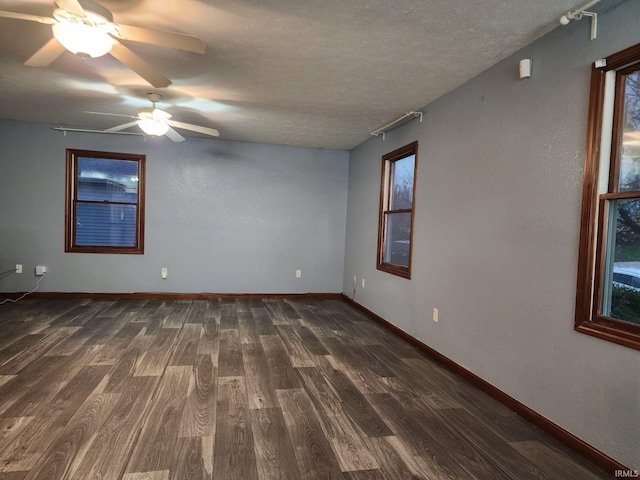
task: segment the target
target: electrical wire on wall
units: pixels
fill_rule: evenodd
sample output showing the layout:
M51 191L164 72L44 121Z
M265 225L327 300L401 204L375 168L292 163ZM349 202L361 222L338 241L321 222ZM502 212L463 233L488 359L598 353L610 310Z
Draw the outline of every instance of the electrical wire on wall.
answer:
M21 295L19 298L15 299L8 298L4 300L0 301L0 306L8 302L15 303L23 299L27 296L33 293L38 289L39 285L42 280L46 275L44 272L37 281L34 289ZM7 275L11 273L15 273L17 269L11 269L0 273L0 279L3 279Z
M16 271L16 269L12 269L2 272L0 272L0 279L1 279L6 275L10 273L15 273Z

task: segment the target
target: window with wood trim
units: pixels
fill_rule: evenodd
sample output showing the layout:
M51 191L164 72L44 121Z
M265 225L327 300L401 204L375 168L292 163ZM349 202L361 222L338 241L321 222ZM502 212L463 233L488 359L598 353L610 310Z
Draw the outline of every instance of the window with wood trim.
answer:
M583 196L575 328L579 331L640 350L640 44L596 62L592 70L588 139Z
M382 156L382 176L381 181L377 269L407 278L411 278L412 239L415 198L415 191L418 155L418 143L417 141Z
M68 149L66 159L65 252L135 254L144 254L144 212L145 156L141 155Z

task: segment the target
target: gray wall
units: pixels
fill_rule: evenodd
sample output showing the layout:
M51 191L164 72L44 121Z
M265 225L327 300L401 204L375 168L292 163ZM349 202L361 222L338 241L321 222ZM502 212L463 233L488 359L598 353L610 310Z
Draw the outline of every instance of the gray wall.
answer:
M350 163L344 289L351 296L354 274L359 278L355 300L562 427L631 468L640 468L640 352L573 331L580 215L591 62L639 42L640 2L630 1L617 8L606 0L595 9L600 11L597 40L589 41L589 19L559 28L426 108L423 124L416 120L387 134L386 142L377 136L352 151ZM407 280L375 269L381 155L415 140L420 140L414 236L413 279ZM522 58L533 58L533 76L528 80L518 80L518 61ZM432 321L432 308L439 308L439 324ZM366 288L361 288L361 277L366 278Z
M189 137L185 143L175 144L164 137L145 140L141 137L72 133L65 136L48 125L3 121L0 125L0 272L23 263L25 273L0 280L0 292L27 291L35 284L34 268L36 264L45 264L50 271L39 287L41 291L71 292L158 292L271 293L338 292L342 290L348 166L348 152L263 145ZM65 148L147 154L146 237L144 256L64 253ZM168 267L169 273L167 280L161 280L160 267ZM295 269L302 269L302 279L295 279Z

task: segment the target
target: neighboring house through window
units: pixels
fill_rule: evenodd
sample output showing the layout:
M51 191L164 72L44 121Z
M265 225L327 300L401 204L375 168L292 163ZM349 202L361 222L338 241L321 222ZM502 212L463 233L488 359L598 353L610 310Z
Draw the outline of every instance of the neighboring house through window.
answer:
M377 269L407 278L411 278L412 239L415 197L415 184L418 156L418 141L398 149L382 157L382 176L381 181Z
M640 44L596 62L592 70L587 157L585 167L575 328L579 331L640 350Z
M75 150L67 149L66 216L65 252L142 254L144 250L144 192L145 156L141 155Z

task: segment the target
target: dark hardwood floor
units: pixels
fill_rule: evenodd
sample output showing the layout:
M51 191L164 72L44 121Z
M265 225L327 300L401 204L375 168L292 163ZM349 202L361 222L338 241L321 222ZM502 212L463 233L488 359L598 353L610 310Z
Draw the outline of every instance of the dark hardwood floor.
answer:
M202 479L234 480L301 479L389 480L420 479L599 479L606 475L492 399L441 367L346 303L338 300L235 299L182 301L138 300L64 300L26 299L17 304L0 307L0 479L70 479L177 480Z

